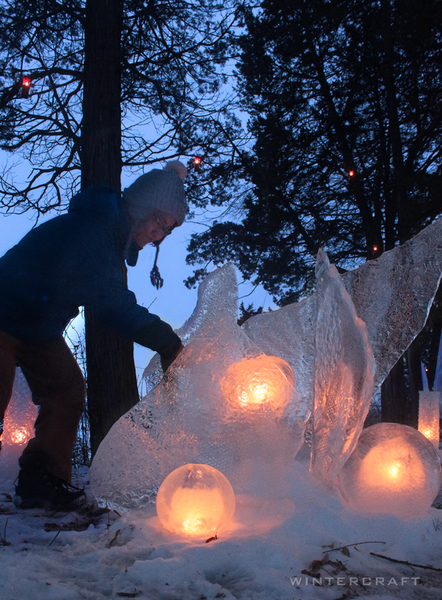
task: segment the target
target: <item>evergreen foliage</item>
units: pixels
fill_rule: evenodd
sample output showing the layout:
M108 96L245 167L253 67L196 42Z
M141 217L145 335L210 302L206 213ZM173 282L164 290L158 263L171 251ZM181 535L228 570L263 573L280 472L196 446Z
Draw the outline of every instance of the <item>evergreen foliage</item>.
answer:
M438 0L332 0L263 0L258 8L244 10L245 33L239 41L238 84L243 110L250 115L248 132L254 144L245 149L240 140L232 143L230 161L214 161L209 155L204 172L199 174L198 203L217 204L228 211L205 232L193 236L189 248L188 263L221 263L233 259L245 278L262 285L280 305L297 300L311 289L317 248L326 248L332 262L342 269L354 268L358 263L375 257L410 238L442 213L441 183L442 123L442 3ZM205 271L201 268L187 283L193 285Z

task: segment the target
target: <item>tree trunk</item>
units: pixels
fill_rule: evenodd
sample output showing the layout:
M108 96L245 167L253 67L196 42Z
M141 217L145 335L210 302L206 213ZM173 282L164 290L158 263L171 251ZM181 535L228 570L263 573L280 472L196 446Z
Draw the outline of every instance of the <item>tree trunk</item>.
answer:
M122 8L120 0L87 0L86 7L84 84L82 139L81 159L82 163L82 189L94 185L104 185L120 193L121 157L121 109L120 105L121 91L120 56ZM93 310L85 309L86 331L87 377L88 408L90 423L92 457L115 421L139 400L133 355L133 344L120 338L103 324Z
M404 357L402 356L389 373L381 387L381 420L384 422L394 422L404 424L406 423L407 401L407 397L405 385L404 370Z
M381 418L383 422L393 422L403 424L417 428L418 422L419 392L423 387L421 364L421 348L419 338L416 338L390 372L381 387Z
M386 104L389 126L389 136L391 145L394 174L393 190L397 199L398 231L399 243L403 243L409 239L412 228L413 219L408 202L406 180L406 174L404 165L403 152L399 121L397 95L394 70L394 45L391 32L392 30L390 0L381 0L382 20L382 33L385 53L384 66L384 79L386 94Z

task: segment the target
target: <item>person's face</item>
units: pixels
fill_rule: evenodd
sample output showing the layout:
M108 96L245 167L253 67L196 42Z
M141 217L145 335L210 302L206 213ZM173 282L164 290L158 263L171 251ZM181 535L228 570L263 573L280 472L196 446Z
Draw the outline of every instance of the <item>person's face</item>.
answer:
M167 213L161 211L157 211L150 216L138 226L134 233L134 239L139 248L143 248L148 244L162 239L166 236L170 234L177 224L173 216Z

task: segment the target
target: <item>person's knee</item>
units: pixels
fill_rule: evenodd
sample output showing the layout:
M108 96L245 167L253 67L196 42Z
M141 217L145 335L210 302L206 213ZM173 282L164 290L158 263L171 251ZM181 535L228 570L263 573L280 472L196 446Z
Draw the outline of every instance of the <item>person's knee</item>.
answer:
M33 390L33 402L40 405L46 404L51 405L55 403L61 405L76 408L81 412L85 404L86 388L84 376L80 368L75 364L70 369L58 374L58 377L54 376L51 382L47 385L45 389L40 389L37 391Z

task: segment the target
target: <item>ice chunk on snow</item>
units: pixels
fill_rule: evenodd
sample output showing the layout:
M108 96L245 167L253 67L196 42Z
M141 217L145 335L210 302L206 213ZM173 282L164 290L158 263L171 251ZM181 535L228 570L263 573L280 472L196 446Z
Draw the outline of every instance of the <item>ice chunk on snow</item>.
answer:
M438 494L441 483L441 470L439 456L430 441L416 430L408 426L390 423L381 423L367 428L362 433L355 449L339 474L339 486L344 497L355 510L372 513L391 513L403 518L425 514Z
M203 286L195 312L186 325L189 335L187 344L164 378L130 411L113 426L98 450L90 471L92 489L99 503L119 510L140 505L154 498L160 484L169 473L186 463L208 464L222 472L233 485L235 492L249 490L251 486L265 486L260 474L265 470L276 478L284 478L282 471L287 468L302 442L302 429L298 431L289 415L295 412L296 393L290 381L292 392L285 400L285 406L277 412L267 403L252 411L232 406L225 397L221 388L221 382L232 364L262 356L262 352L237 324L236 298L237 288L235 269L231 264L213 272Z
M313 424L313 440L311 462L311 473L326 482L332 483L334 479L352 451L362 430L372 397L373 385L374 361L365 325L357 316L352 302L335 267L330 264L326 254L321 249L318 253L316 273L318 282L316 296L315 347L314 376Z
M4 427L2 437L2 447L0 453L0 477L15 479L18 474L19 467L18 460L23 450L27 443L34 435L34 423L37 417L38 410L36 405L32 401L30 389L25 378L22 373L21 369L17 367L12 396L4 417Z

